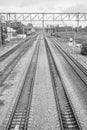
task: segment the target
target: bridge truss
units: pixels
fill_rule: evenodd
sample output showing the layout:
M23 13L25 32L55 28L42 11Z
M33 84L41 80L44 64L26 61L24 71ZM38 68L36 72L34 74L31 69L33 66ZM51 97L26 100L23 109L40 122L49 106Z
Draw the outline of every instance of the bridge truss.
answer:
M85 22L83 21L87 21L87 13L79 13L81 12L73 13L32 13L34 12L30 13L17 13L13 12L15 13L9 12L5 12L3 13L4 12L0 13L0 23L5 23L6 26L6 22L7 24L8 22L11 27L11 22L15 21L26 22L32 22L30 23L35 22L40 22L42 23L43 31L44 29L45 22L62 22L63 24L68 21L77 22L77 31L78 33L79 22L81 21ZM0 28L2 25L3 24L0 24ZM0 33L1 35L1 31Z
M87 13L82 13L76 12L78 13L0 13L0 20L5 22L6 21L21 21L34 22L38 22L36 21L42 22L43 27L45 22L46 21L50 22L53 21L57 21L55 22L60 21L64 22L67 21L77 21L77 26L79 26L79 22L82 21L87 21Z

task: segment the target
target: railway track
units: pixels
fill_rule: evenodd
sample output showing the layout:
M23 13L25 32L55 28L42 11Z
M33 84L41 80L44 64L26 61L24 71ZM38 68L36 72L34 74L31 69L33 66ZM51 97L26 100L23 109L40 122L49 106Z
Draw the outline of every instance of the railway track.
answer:
M58 70L56 63L54 59L54 56L49 43L48 44L46 37L45 40L45 44L47 57L49 65L51 78L53 88L54 96L55 97L57 112L58 114L59 128L57 129L62 130L82 130L81 126L74 108L72 103L71 100L70 96L68 94L63 82L59 71ZM39 38L35 47L35 49L32 57L31 62L29 67L24 81L19 94L14 105L12 112L10 115L9 119L3 130L11 130L15 129L20 130L25 130L29 129L29 120L31 105L32 96L34 84L36 71L38 57L40 42L40 38ZM56 47L56 43L54 43L55 48ZM26 52L26 48L28 48L26 45L25 50ZM61 53L62 53L62 51L58 51ZM53 39L52 42L54 41ZM64 56L63 53L62 55ZM68 58L67 60L69 60Z
M61 77L58 71L56 64L54 60L54 58L52 54L51 50L48 44L46 39L45 38L45 42L47 53L49 64L51 77L53 85L53 89L55 97L56 105L58 113L58 115L60 123L60 129L63 130L82 130L81 126L80 125L79 121L76 114L70 99L65 88L63 83L61 79Z
M27 38L19 43L19 44L10 50L8 51L4 54L0 56L0 62L1 62L12 54L22 46L24 45L24 43L30 40L32 40L32 39L37 37L37 35L34 37L29 38L31 39Z
M15 54L15 57L14 56L10 63L10 62L6 66L3 71L0 72L0 88L2 86L3 82L5 81L8 76L11 73L14 68L24 54L23 56L33 44L35 40L35 39L33 39L25 44L25 45L20 46L19 50L17 49L17 51L16 51L17 53ZM18 51L18 52L17 51ZM10 52L9 53L10 53ZM5 57L6 57L6 56Z
M12 112L10 116L7 124L5 128L4 126L4 130L12 130L18 128L16 129L25 130L28 128L28 123L30 111L31 103L33 88L35 76L37 63L39 48L40 42L38 38L38 43L37 43L32 57L31 62L26 75L25 79L19 94L17 98L16 102L13 108Z
M77 76L78 74L78 76L83 83L86 89L87 89L87 69L84 67L75 59L70 55L64 51L64 50L55 40L51 38L51 41L58 50L63 56L67 62L68 62L72 69L75 73Z

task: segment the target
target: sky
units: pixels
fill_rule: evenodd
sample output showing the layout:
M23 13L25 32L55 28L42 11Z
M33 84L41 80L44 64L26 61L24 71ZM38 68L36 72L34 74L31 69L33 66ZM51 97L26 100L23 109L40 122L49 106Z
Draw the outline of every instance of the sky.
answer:
M0 12L86 12L87 14L87 0L0 0ZM71 26L73 25L77 26L76 25L75 21L74 23L69 22L71 23L69 23L67 24ZM84 24L81 26L85 26L86 25L86 21L85 23L81 23Z
M86 4L87 0L0 0L0 12L4 11L13 12L25 12L23 11L28 12L87 12L87 6Z

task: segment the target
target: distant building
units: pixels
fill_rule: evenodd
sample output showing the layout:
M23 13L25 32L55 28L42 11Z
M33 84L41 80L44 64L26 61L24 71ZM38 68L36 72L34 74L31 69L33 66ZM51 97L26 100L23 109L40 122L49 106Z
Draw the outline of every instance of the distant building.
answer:
M30 35L35 32L35 30L32 23L28 23L27 28L27 35Z
M28 29L29 31L33 28L33 24L32 23L28 23L27 27L27 31Z
M10 41L11 39L12 37L13 39L13 33L17 31L12 28L8 27L7 28L7 39L6 40Z

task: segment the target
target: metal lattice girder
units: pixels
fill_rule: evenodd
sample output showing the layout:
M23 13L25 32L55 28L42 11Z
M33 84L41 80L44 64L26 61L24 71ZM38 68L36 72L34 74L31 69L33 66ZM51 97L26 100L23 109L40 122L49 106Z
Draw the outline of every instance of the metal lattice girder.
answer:
M3 21L1 20L8 21L34 21L32 22L37 21L87 21L87 13L0 13L0 20Z

